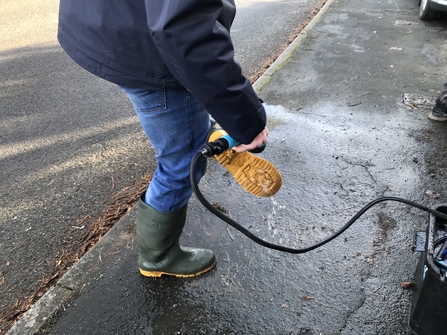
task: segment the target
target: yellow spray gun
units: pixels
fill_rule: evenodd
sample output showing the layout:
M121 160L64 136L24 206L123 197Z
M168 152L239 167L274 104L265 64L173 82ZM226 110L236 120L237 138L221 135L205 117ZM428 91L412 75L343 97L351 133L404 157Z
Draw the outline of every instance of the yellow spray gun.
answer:
M259 196L266 197L272 196L278 192L282 184L282 179L280 174L276 168L268 161L252 154L261 152L265 149L265 144L247 152L237 152L229 149L240 144L229 136L223 129L216 128L212 129L208 137L208 143L202 147L202 154L207 157L214 155L221 165L225 167L234 177L241 187L252 194Z

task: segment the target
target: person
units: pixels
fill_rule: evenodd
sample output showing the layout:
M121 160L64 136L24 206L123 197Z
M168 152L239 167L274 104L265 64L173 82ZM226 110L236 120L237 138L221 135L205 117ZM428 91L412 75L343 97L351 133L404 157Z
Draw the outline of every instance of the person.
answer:
M266 114L263 105L235 60L230 30L236 11L234 0L172 0L154 1L61 0L59 9L58 40L65 52L84 69L106 80L116 84L125 92L132 103L143 129L156 151L157 167L147 191L140 195L137 218L137 243L139 247L138 265L142 275L152 277L167 275L186 277L202 274L213 268L216 262L214 254L211 250L179 246L179 239L185 224L188 201L192 193L189 177L190 162L205 141L210 127L210 114L231 137L241 144L233 149L237 152L244 152L267 142ZM205 172L206 162L204 157L198 166L196 179L200 179Z
M447 82L442 86L442 91L435 101L435 105L430 113L428 117L433 120L438 121L447 121Z

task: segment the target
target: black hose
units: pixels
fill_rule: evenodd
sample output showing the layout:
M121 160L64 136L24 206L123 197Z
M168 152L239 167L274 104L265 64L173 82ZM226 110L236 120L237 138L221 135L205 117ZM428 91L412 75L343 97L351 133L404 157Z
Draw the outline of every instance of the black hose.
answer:
M202 155L206 156L205 152L199 151L193 158L190 168L190 179L193 190L200 202L215 215L242 233L255 242L265 247L276 250L294 254L305 253L318 248L329 242L337 237L345 231L369 209L379 203L386 201L394 201L404 203L422 210L441 218L447 220L447 215L435 210L412 201L401 198L388 196L379 198L372 201L365 206L359 211L339 230L324 240L312 246L300 249L295 249L271 243L263 240L255 235L247 229L223 213L208 202L199 189L198 184L194 177L196 174L196 166L199 159Z

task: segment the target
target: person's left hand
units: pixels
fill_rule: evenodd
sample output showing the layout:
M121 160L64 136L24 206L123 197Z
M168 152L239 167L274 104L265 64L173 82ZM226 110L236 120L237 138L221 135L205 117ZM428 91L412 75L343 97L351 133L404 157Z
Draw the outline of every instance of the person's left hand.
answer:
M241 144L232 148L234 150L237 152L241 152L251 150L257 147L267 143L268 137L268 130L266 126L263 131L256 136L255 138L251 143L247 144Z

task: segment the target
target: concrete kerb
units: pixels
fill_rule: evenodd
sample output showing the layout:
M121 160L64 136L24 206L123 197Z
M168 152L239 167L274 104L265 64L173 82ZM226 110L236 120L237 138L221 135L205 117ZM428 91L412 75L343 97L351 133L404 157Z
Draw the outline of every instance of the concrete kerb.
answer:
M321 19L324 14L335 0L328 0L320 10L315 16L309 23L299 34L294 40L281 54L253 85L255 92L259 93L266 84L270 81L272 77L275 72L282 68L282 67L294 53L295 51L301 44L306 37L308 33Z
M88 282L92 272L96 269L98 264L102 262L104 257L112 254L127 244L133 238L125 235L136 219L137 206L133 206L135 207L121 219L94 245L58 282L55 286L51 288L7 331L6 335L32 335L38 333L56 314L62 307L66 303ZM276 71L280 69L294 53L306 37L308 33L321 19L321 18L335 0L328 0L316 15L287 48L281 54L253 85L255 92L259 92L270 80Z
M101 263L116 252L123 248L134 239L133 235L128 234L136 220L137 206L135 206L112 227L73 267L63 275L56 285L48 290L9 330L5 335L30 335L35 334L45 326L67 302L89 282L94 271L98 268Z

